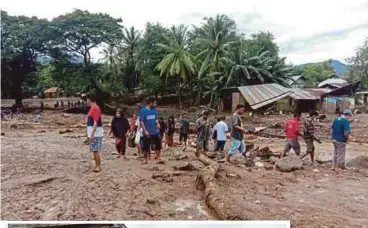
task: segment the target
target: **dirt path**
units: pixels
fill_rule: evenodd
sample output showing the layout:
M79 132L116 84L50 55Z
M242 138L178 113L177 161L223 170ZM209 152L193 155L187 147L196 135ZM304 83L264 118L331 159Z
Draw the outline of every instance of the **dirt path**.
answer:
M173 166L184 162L175 160L175 155L180 152L173 150L165 152L165 165L157 165L152 161L146 166L141 165L141 161L134 154L135 150L129 148L128 153L129 162L116 159L116 155L112 155L113 147L113 139L104 138L103 161L103 171L97 174L92 172L93 162L82 138L72 139L59 134L58 129L67 127L53 124L54 119L47 119L44 124L33 125L32 129L6 129L6 135L1 137L1 181L2 219L11 220L161 220L190 219L203 220L216 218L205 210L202 191L196 189L196 181L197 171L187 171L173 172ZM259 167L222 167L217 177L217 182L225 200L228 195L230 204L235 199L242 204L247 219L272 219L292 220L292 227L364 227L368 222L368 176L367 172L349 170L342 173L331 172L328 166L307 167L303 170L290 173L281 173L276 170L269 171ZM283 140L257 139L256 144L269 146L275 151L282 150ZM349 156L353 157L366 152L366 144L348 144ZM317 146L320 157L328 158L332 148L329 142ZM190 147L187 152L183 152L196 167L201 168L204 166L197 161ZM170 179L152 178L153 173L171 173ZM73 116L69 119L74 125L83 122L84 116ZM236 178L226 174L238 174ZM80 129L77 133L81 133L84 129ZM41 128L47 131L41 133Z

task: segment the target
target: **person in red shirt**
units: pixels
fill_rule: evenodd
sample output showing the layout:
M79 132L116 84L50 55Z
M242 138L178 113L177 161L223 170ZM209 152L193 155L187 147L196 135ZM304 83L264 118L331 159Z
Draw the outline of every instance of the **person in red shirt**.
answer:
M101 163L100 152L102 148L103 131L102 124L102 116L100 108L96 103L96 99L97 98L92 95L87 96L87 100L90 106L90 109L87 115L87 133L89 140L88 142L90 151L94 154L93 155L95 162L95 167L94 172L100 172L101 170Z
M299 134L300 136L300 121L301 113L295 113L293 118L289 120L288 120L285 126L286 139L287 139L284 149L283 153L281 154L281 158L288 154L291 149L293 149L296 155L299 156L300 154L300 145L298 139Z

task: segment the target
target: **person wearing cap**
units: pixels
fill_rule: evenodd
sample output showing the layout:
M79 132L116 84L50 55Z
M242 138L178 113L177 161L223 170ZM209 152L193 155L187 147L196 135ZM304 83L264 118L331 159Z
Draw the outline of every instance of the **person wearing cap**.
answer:
M344 110L342 116L335 118L335 119L332 124L332 138L334 147L333 158L333 163L332 170L335 170L336 168L343 169L345 168L346 143L348 143L350 135L350 130L351 132L349 119L352 115L352 111L350 110Z

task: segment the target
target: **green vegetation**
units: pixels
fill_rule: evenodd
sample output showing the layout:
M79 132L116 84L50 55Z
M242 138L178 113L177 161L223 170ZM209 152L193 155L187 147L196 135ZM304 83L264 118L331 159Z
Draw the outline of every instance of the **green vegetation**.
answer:
M346 73L347 80L351 82L356 81L361 81L364 88L368 90L368 37L364 42L362 46L358 47L356 51L356 55L348 59L347 60L350 65L350 70Z
M121 19L106 14L77 10L57 17L50 21L22 16L12 16L3 11L1 24L2 30L1 44L2 50L2 98L16 98L16 104L21 105L22 96L39 95L45 89L52 86L60 87L70 94L94 91L99 95L101 103L106 103L113 97L137 97L136 91L157 95L178 94L180 108L183 104L190 105L199 105L204 97L213 108L218 104L221 90L225 87L275 82L287 86L287 81L294 72L292 65L286 63L286 59L280 56L274 36L267 31L247 36L238 32L235 22L225 14L204 18L200 27L177 25L167 28L158 23L147 23L144 31L138 31L135 27L125 28ZM317 82L329 70L308 67L304 70ZM102 57L99 62L91 57L91 50L101 50ZM42 55L52 58L49 64L40 64L38 61Z

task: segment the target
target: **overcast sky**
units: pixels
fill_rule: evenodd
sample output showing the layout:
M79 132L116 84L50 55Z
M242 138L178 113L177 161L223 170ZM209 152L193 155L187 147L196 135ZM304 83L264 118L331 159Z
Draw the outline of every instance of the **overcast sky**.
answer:
M198 0L184 0L180 1L160 0L135 0L131 1L113 0L31 0L5 0L0 2L0 8L15 16L20 14L51 19L56 16L69 12L76 8L88 10L92 12L103 12L123 19L124 26L134 26L143 31L145 23L149 21L153 22L158 21L167 26L182 23L189 25L194 24L199 26L204 16L212 16L218 13L226 13L236 21L239 30L247 35L260 31L269 31L273 33L280 48L281 55L286 56L293 64L321 61L331 58L343 61L354 54L357 47L362 44L364 40L368 35L368 0L254 0L214 0L210 1Z

